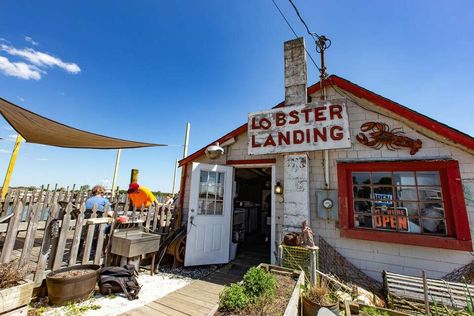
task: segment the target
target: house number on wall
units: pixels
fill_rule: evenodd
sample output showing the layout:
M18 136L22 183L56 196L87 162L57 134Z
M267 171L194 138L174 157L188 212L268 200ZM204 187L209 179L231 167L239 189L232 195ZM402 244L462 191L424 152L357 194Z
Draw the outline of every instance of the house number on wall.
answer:
M406 136L404 132L399 128L390 129L390 128L386 123L378 122L367 122L361 125L360 130L363 132L368 132L368 136L363 133L359 133L355 138L362 144L377 149L381 149L384 145L388 149L393 151L405 147L410 148L410 155L415 155L422 146L422 141L419 139L414 140Z

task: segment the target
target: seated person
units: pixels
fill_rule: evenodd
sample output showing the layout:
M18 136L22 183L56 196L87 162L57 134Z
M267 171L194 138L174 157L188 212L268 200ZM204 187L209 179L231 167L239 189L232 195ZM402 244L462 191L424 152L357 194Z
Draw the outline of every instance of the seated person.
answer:
M103 216L104 209L107 204L109 204L109 200L108 199L104 197L105 192L105 188L101 185L97 185L92 188L92 196L86 200L85 207L86 205L86 209L84 217L86 219L90 218L91 216L94 205L97 205L97 216L98 218Z

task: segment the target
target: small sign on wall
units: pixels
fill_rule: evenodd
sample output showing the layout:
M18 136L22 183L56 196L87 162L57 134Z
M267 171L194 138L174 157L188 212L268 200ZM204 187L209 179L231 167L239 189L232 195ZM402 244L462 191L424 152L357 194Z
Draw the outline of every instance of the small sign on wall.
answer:
M347 148L351 148L349 125L345 99L335 99L326 101L316 102L304 105L288 106L265 111L250 113L248 119L248 155L312 151L330 149Z

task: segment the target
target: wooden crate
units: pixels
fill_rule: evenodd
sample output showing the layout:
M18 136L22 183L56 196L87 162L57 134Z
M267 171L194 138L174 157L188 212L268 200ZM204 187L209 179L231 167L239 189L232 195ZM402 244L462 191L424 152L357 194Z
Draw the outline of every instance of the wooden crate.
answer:
M13 287L1 290L0 291L0 298L1 296L0 305L0 316L7 312L11 311L19 307L29 304L31 300L33 291L34 283L29 281L23 284Z

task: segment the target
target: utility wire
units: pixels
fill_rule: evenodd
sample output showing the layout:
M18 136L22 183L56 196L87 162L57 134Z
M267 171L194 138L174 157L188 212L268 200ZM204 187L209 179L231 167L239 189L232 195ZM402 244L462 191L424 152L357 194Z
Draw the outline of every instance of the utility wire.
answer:
M297 33L295 31L283 13L279 7L276 3L275 0L272 0L272 1L274 5L277 9L284 20L293 33L295 37L298 37ZM310 59L314 65L318 70L318 71L322 71L321 70L316 63L312 56L307 50L305 47L305 50ZM304 24L306 25L305 22ZM291 0L290 1L291 3ZM301 20L301 17L300 18Z
M299 11L296 6L292 0L289 0L289 1L293 7L297 15L302 23L305 27L309 35L311 35L315 40L320 37L319 36L317 33L313 32L310 31L309 28L304 20L301 15ZM316 39L315 37L316 35Z

